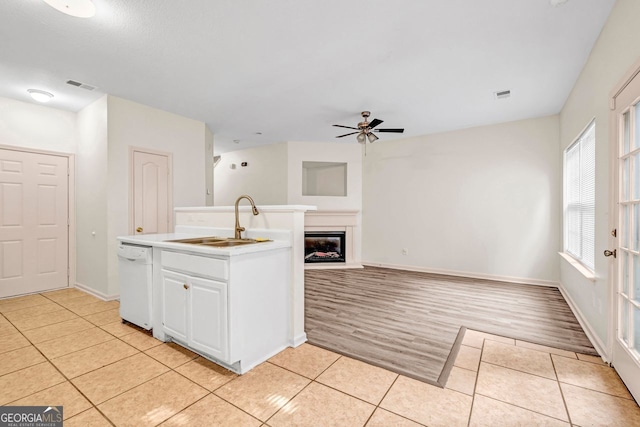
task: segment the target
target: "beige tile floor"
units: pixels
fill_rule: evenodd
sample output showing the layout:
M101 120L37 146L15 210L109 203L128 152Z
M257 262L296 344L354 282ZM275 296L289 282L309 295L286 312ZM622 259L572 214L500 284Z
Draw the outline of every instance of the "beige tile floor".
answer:
M104 302L77 290L69 289L0 301L0 405L64 405L65 427L83 426L256 426L367 426L371 427L408 426L640 426L640 410L614 371L597 358L468 330L447 384L443 389L306 344L294 349L287 349L243 376L238 376L177 345L161 343L139 329L119 322L117 302Z

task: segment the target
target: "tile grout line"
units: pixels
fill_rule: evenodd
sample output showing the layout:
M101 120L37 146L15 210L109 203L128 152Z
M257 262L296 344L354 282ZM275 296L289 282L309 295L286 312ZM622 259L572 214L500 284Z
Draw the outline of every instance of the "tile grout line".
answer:
M40 390L36 392L20 398L16 400L19 400L28 397L61 384L67 382L95 409L112 425L115 426L115 424L104 414L96 406L65 374L54 364L51 361L39 348L35 346L33 342L27 337L19 331L28 342L45 358L45 362L41 363L47 363L53 367L64 379L65 381L46 388ZM91 409L91 407L69 418L70 419ZM13 323L7 319L14 327Z
M340 360L343 356L341 355L324 369L322 372L313 378L308 378L303 375L271 362L267 361L266 362L306 379L310 382L289 399L273 414L265 421L260 420L232 403L215 394L216 391L238 378L241 378L239 376L230 380L211 391L204 387L177 371L176 369L197 359L195 358L190 360L175 367L171 367L147 354L146 352L165 344L160 342L158 345L142 350L128 343L121 338L136 333L134 329L131 333L120 336L116 336L112 333L103 329L102 326L108 325L106 324L101 326L87 320L92 326L101 330L112 336L114 339L118 339L123 343L135 349L137 353L127 357L133 357L133 356L141 353L153 359L162 365L167 367L168 371L164 372L125 391L104 401L100 405L153 380L169 372L174 372L183 377L192 383L206 390L207 392L202 398L198 399L179 411L167 418L167 420L178 414L198 402L210 395L213 395L228 403L254 419L262 423L266 423L276 415L281 412L281 410L307 388L312 383L316 383L359 400L375 407L373 411L365 423L369 422L378 408L384 409L380 405L389 393L391 389L398 380L400 376L397 373L395 378L380 400L377 405L371 403L351 394L337 389L318 381L318 378ZM45 361L52 365L62 376L65 380L71 384L87 401L94 408L110 423L113 425L113 422L90 400L86 397L64 373L53 364L51 359L42 353L38 347L20 330L16 328L14 323L7 318L4 314L0 313L0 317L6 319L7 323L16 329L16 331L26 339L29 344L33 347L44 357ZM479 361L478 362L478 370L476 371L476 376L469 417L467 425L470 425L471 417L473 411L473 407L476 394L483 395L476 392L478 382L481 362L483 363L482 358L485 344L487 338L483 338ZM573 425L569 413L565 398L560 384L566 384L561 382L560 381L557 376L557 371L550 352L545 352L551 360L556 378L554 381L558 384L563 402L570 424ZM508 367L489 362L485 362L487 364L542 378L549 379L549 378L516 369L508 368ZM565 383L585 390L594 391L598 393L627 400L623 397L568 383ZM574 359L564 355L556 355L558 356L584 363L595 364L586 360ZM27 396L21 397L21 399L54 387L64 383L59 383L52 386L40 390ZM521 408L527 411L533 412L550 418L559 419L527 408ZM108 340L88 347L86 348L91 348L104 343L113 341L113 339ZM71 418L75 417L90 410L92 408L88 408L76 414ZM415 422L409 418L407 418L392 411L388 411L402 418ZM77 313L73 313L77 316L84 319L85 316L90 316L99 313L90 313L84 316L77 315ZM52 302L65 309L72 312L72 311L61 305L58 302L51 300ZM58 322L42 326L44 327L59 324L64 322ZM82 374L84 375L102 368L100 367ZM19 371L39 364L37 363L24 368L17 370ZM521 407L507 402L502 403L516 407ZM458 368L473 372L473 370L459 367ZM81 349L67 354L73 354L84 349ZM499 401L501 400L486 396L488 398ZM19 350L27 347L23 347L9 351ZM533 349L528 349L535 351L543 352L544 351ZM108 366L118 362L117 361L104 366ZM513 346L517 346L516 341L515 340ZM59 356L60 357L66 356L66 354ZM83 331L77 331L76 334ZM522 346L519 348L527 348ZM86 305L93 303L90 302ZM126 357L120 360L126 359Z
M570 415L568 407L558 376L554 361L550 353L549 355L554 371L555 377L556 375L556 380L558 387L567 416L570 425L573 426L574 424L571 419L571 415Z
M396 377L391 384L387 390L384 394L380 401L376 406L376 407L370 416L367 420L364 425L366 426L366 425L371 419L375 413L377 409L381 409L382 410L387 411L410 421L418 423L417 422L406 417L396 413L392 411L390 411L380 406L393 387L400 377L400 374L397 374ZM423 425L425 425L421 423L417 424Z
M584 390L596 393L615 398L621 399L625 401L630 401L638 405L638 404L633 397L634 396L628 397L624 397L617 395L616 395L602 391L570 383L563 381L558 381L559 384L563 384L578 388L582 390Z
M393 385L397 380L399 378L400 374L395 373L396 377L383 396L378 404L374 404L363 399L357 396L355 396L349 393L335 388L331 386L318 381L317 380L322 374L328 370L342 358L348 356L340 355L339 353L339 357L335 361L330 364L319 374L315 378L311 379L310 383L301 390L288 401L287 400L287 404L292 400L312 383L316 383L323 386L350 397L358 400L364 403L374 406L374 410L365 423L365 425L369 421L376 409L380 407L380 403L382 402ZM267 361L269 363L284 369L295 374L303 377L309 379L303 375L271 362ZM278 413L282 407L277 412L268 419L265 423ZM401 417L406 419L410 420L405 417Z
M94 402L90 399L73 383L71 379L66 376L53 362L52 364L52 359L49 358L25 335L20 330L16 328L16 329L30 344L32 346L45 358L45 362L51 365L55 370L59 372L62 377L73 387L77 390L79 394L85 398L87 402L103 416L110 424L115 425L98 407ZM116 337L112 334L106 331L99 326L88 320L84 319L85 316L79 316L79 318L82 318L93 325L95 327L107 333L117 339L121 341L125 344L130 346L138 351L137 355L141 353L149 357L144 351L132 346L124 341L119 338L121 337ZM154 379L166 373L165 372L139 384L134 387L116 395L111 397L100 404L102 404L133 389ZM36 392L20 398L17 400L28 397L39 392L43 391L56 386L63 383L60 383L53 386L42 389ZM114 364L120 361L136 355L134 354L109 364L105 366L109 366ZM85 373L77 377L96 371L104 366ZM70 419L74 417L91 409L90 408L77 414L69 418ZM3 315L3 316L15 329L15 325L8 319ZM62 305L57 302L46 298L60 306ZM171 371L174 370L168 367L166 367ZM73 333L83 332L82 331L78 331ZM67 354L72 354L76 352L67 353ZM86 347L88 348L95 347L94 346ZM45 342L52 340L42 341ZM39 295L43 296L45 295L39 294ZM62 323L61 321L57 323ZM67 335L72 335L71 333ZM108 342L113 340L108 340ZM82 351L82 349L77 351ZM35 366L34 364L30 366ZM14 372L21 371L19 370ZM88 314L88 316L92 314ZM98 345L103 343L99 343Z
M476 378L476 383L474 386L474 392L472 404L472 410L473 408L473 404L475 401L475 395L478 394L484 397L509 405L531 412L547 417L561 421L565 421L558 418L527 408L517 405L513 403L504 401L491 396L487 396L481 393L476 393L477 382L479 377L480 365L478 369L478 374ZM522 371L504 366L495 364L488 362L482 360L482 356L484 349L484 339L483 342L483 347L481 350L481 355L479 365L482 363L485 363L505 369L523 373L528 374L527 372ZM534 374L529 374L534 376L552 381L555 381L548 378L539 376ZM552 361L551 353L546 352L546 353ZM557 374L555 368L552 364L557 379ZM565 403L565 410L567 410L568 415L568 411ZM555 382L559 382L556 378ZM469 421L468 427L470 424L470 418ZM569 423L571 423L569 417ZM564 404L564 397L563 402Z
M311 380L310 384L313 382L350 397L358 400L364 403L374 406L374 410L365 423L370 422L369 421L376 409L380 408L381 409L389 412L408 420L422 425L422 424L387 409L380 407L380 405L395 383L402 374L399 374L384 368L379 369L384 369L395 374L395 377L393 381L377 404L372 403L365 400L348 392L338 389L327 384L321 382L317 380L322 374L328 370L343 357L347 357L349 356L339 355L339 357L313 379L307 377L289 369L268 361L266 363L272 364L302 377ZM362 363L367 363L363 362L359 361ZM294 398L292 396L291 400Z
M547 377L537 374L525 371L511 367L504 366L497 363L489 362L491 361L483 361L483 362L489 365L512 370L521 373L537 377L537 378L544 379L551 381L558 381L557 378L551 378ZM555 374L555 369L554 372Z
M519 405L514 403L505 401L497 398L493 396L489 396L481 393L476 393L474 390L474 401L475 399L475 394L478 394L484 397L512 406L531 412L550 418L561 421L566 423L566 421L556 417L525 407ZM504 369L516 372L527 373L521 371L504 366L493 364L482 360L479 362L489 364ZM548 378L542 377L532 374L530 375L534 376L552 381L555 381ZM551 359L551 354L547 353L549 356ZM560 383L556 379L555 382ZM477 384L477 377L476 379L476 386ZM554 374L555 372L555 366L554 368ZM566 404L565 407L566 410Z
M186 379L203 388L207 390L207 394L200 399L192 403L167 419L167 420L171 418L197 403L205 398L210 395L215 397L230 405L251 417L256 420L262 424L264 422L248 412L232 403L220 396L214 393L217 390L228 384L234 380L239 377L239 376L228 381L211 391L182 374L174 369L171 370L182 376ZM179 366L184 366L187 362Z
M264 421L262 422L266 424L276 415L288 404L311 384L315 382L315 378L317 378L328 369L336 363L339 359L343 357L341 354L340 356L325 369L313 379L309 379L309 378L302 375L294 372L268 361L268 360L264 362L288 371L300 376L311 381L307 384L295 394L273 414ZM320 384L322 383L317 383Z
M474 407L476 393L477 385L479 379L480 369L482 361L482 357L484 349L485 342L485 338L483 338L482 345L480 349L480 355L478 363L478 368L476 372L476 376L474 384L472 399L470 409L469 415L467 423L467 427L469 427L471 422L471 419L473 411L473 405Z

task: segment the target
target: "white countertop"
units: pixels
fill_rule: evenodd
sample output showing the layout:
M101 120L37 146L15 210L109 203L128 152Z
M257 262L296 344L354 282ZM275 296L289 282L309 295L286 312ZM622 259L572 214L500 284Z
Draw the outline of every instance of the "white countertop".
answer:
M257 209L261 212L297 212L316 211L318 206L308 205L256 205ZM235 211L235 206L203 206L201 207L178 207L174 208L174 212L231 212ZM245 204L239 205L239 211L248 211L252 206Z
M247 230L247 232L243 233L243 237L248 238L267 237L275 240L267 242L262 242L251 244L222 248L202 245L171 242L170 240L185 239L197 237L233 237L233 229L222 229L198 227L177 227L177 233L122 236L116 238L121 242L143 246L147 246L178 251L209 255L216 255L228 257L292 247L288 237L288 231ZM282 239L275 239L273 237L279 237Z

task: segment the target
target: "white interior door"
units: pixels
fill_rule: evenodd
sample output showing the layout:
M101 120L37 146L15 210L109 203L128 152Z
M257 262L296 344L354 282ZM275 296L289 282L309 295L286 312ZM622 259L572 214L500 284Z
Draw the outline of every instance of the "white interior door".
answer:
M136 234L147 234L166 233L170 231L171 217L171 193L170 156L139 151L133 151L133 226Z
M69 195L68 170L68 157L9 150L0 148L0 297L5 297L65 287L69 285L68 199Z
M640 221L640 76L636 76L631 82L616 98L615 118L617 151L615 172L617 180L616 197L617 238L615 247L617 254L615 271L613 277L616 290L615 315L616 328L613 343L612 363L637 401L640 401Z

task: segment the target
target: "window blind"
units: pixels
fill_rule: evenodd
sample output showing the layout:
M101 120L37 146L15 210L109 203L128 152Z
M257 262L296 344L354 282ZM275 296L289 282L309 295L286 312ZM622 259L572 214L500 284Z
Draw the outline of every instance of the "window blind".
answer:
M564 188L564 243L565 251L589 268L594 270L595 236L595 124L593 121L576 141L565 150L564 157L564 169L565 173Z

